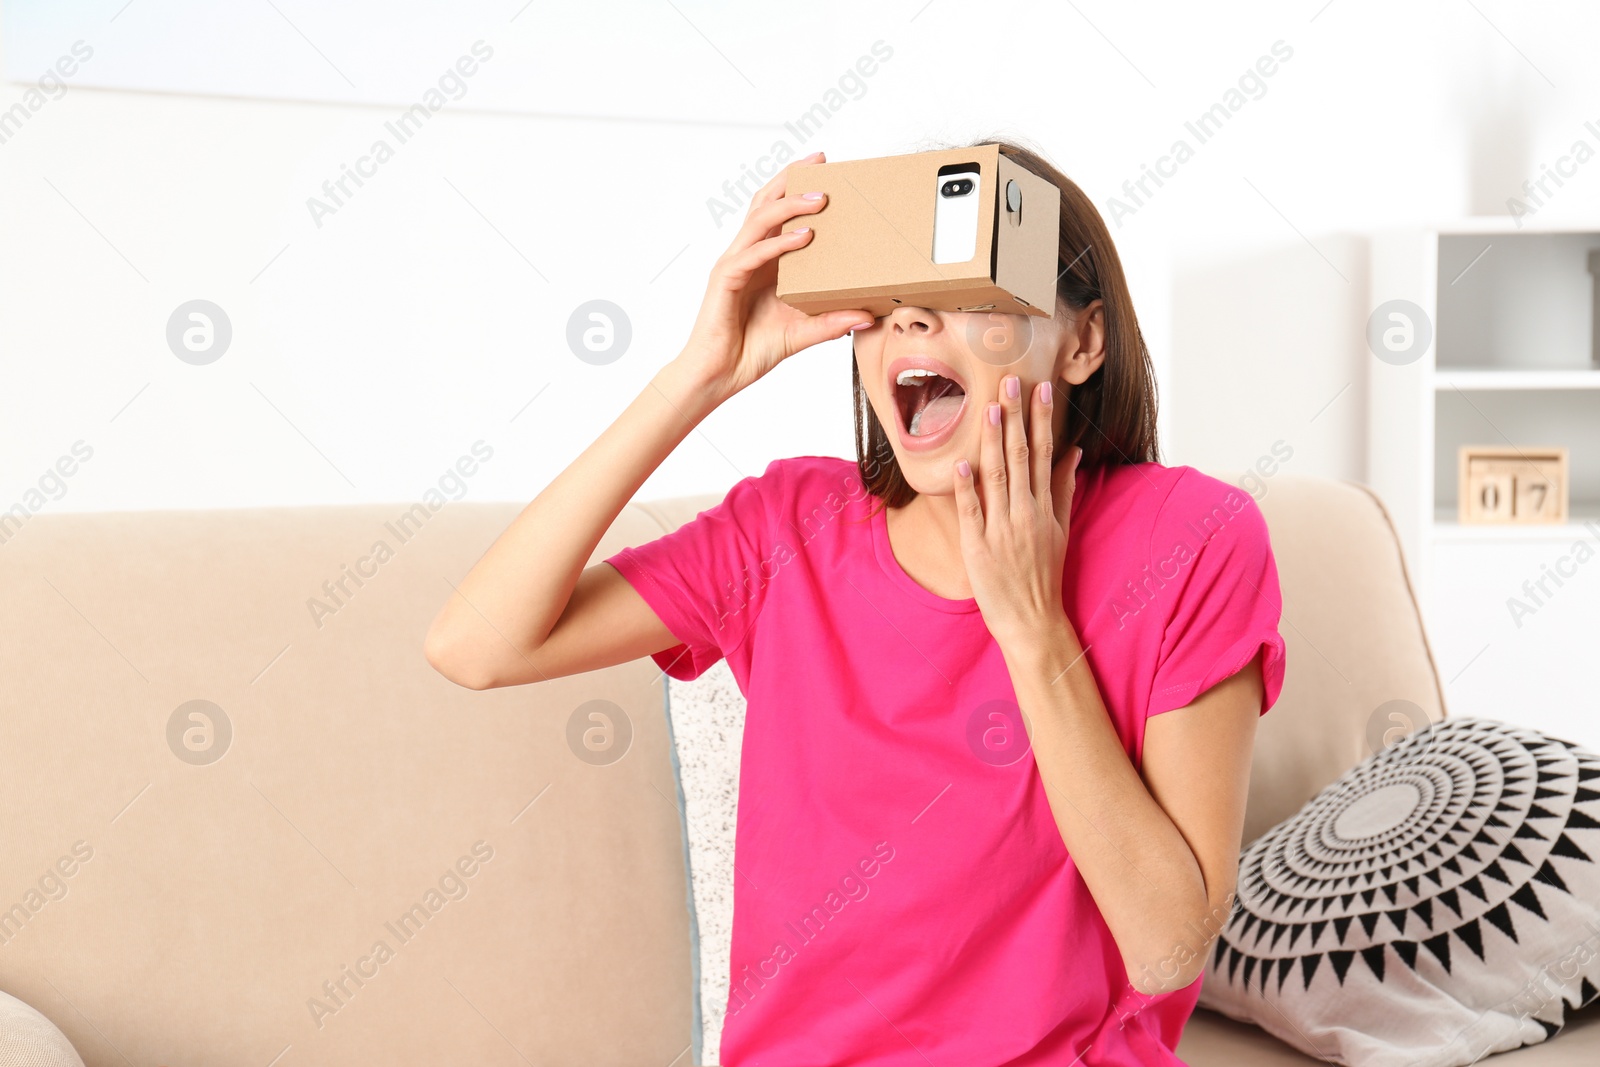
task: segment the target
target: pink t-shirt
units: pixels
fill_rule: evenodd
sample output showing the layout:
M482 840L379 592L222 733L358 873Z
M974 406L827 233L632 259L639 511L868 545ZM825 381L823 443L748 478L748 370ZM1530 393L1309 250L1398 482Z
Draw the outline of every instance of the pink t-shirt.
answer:
M962 1067L1181 1064L1173 1050L1198 998L1201 981L1152 999L1133 989L1114 940L1061 838L1034 763L1004 660L973 599L947 600L920 585L901 568L852 460L807 456L778 460L734 486L720 503L662 538L608 557L681 643L652 657L672 678L693 679L724 656L747 702L737 813L730 997L718 1062L726 1067L812 1067L823 1063ZM1280 587L1265 522L1249 493L1190 468L1145 463L1084 470L1078 477L1064 566L1063 599L1124 750L1140 766L1146 717L1187 705L1264 649L1265 711L1276 701L1284 675Z

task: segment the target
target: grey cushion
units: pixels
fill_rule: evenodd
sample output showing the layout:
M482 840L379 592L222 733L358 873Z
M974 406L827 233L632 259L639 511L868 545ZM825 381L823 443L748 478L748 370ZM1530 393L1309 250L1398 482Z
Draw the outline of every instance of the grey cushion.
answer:
M0 993L0 1067L84 1067L83 1061L60 1030L43 1015L24 1002L8 994Z
M693 1063L708 1067L717 1064L729 992L735 843L740 761L746 704L726 660L720 660L692 682L668 678L668 710L681 815L685 831L692 932L692 963L695 982L694 1013L691 1026Z

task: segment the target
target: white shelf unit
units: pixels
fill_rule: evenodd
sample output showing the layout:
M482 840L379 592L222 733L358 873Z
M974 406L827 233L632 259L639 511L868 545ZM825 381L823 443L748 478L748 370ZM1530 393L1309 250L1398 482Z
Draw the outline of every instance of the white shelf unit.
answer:
M1563 370L1559 369L1531 370L1474 368L1470 369L1457 369L1445 367L1435 370L1435 389L1441 391L1449 389L1494 391L1507 390L1569 390L1600 389L1600 369Z
M1429 631L1452 714L1473 714L1525 723L1596 748L1600 743L1600 613L1600 368L1594 364L1594 279L1588 270L1588 253L1600 247L1600 217L1581 224L1516 226L1510 218L1478 218L1373 236L1368 309L1399 298L1416 304L1428 317L1433 341L1414 361L1399 366L1371 358L1368 418L1368 482L1382 498L1397 528ZM1467 526L1457 522L1458 447L1462 445L1566 446L1569 454L1569 522L1551 526Z

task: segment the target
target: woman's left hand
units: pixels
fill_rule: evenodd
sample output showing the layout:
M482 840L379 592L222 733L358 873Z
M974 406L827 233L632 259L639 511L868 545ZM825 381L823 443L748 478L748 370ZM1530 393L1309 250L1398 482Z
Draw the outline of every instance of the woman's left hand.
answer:
M1010 374L1002 379L998 405L986 404L981 414L980 469L962 474L965 459L954 465L953 477L960 524L962 553L971 586L987 627L1004 651L1021 651L1068 623L1063 603L1063 570L1076 468L1083 449L1074 446L1059 464L1052 464L1052 402L1045 395L1050 383L1041 383L1032 390L1030 424L1025 430L1021 398L1007 395L1012 382L1021 393L1020 379ZM998 424L991 419L991 408L1000 412Z

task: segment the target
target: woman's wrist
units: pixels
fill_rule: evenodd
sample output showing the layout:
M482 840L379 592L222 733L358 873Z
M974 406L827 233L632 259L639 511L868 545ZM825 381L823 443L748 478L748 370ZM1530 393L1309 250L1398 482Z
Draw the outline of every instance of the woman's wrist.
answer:
M680 355L657 372L651 381L656 390L686 418L695 423L699 422L729 398L730 394L718 383L699 371Z
M1049 624L1030 628L1028 632L1015 638L1000 642L1003 656L1010 666L1035 675L1042 675L1053 682L1081 660L1085 651L1074 628L1063 612L1059 618L1051 620Z

